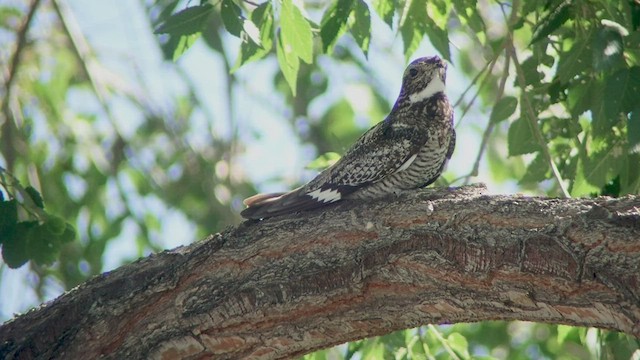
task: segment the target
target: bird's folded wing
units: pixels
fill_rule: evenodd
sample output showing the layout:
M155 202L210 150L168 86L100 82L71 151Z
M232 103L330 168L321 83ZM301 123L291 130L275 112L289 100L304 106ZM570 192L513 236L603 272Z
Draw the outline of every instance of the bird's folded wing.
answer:
M364 186L381 180L397 171L406 169L415 156L426 142L426 136L422 139L417 139L414 134L413 137L408 136L380 137L372 141L362 141L364 137L335 164L309 183L305 188L312 190L329 185L357 187Z

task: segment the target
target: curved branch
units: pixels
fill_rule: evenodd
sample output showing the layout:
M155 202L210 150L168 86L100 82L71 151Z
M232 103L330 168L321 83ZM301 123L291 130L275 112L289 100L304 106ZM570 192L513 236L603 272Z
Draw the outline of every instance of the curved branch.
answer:
M483 195L484 187L476 185L455 189L434 189L412 193L400 198L368 203L347 202L321 210L254 223L247 222L194 244L151 256L93 279L44 306L20 316L0 327L0 358L130 358L153 357L176 358L227 358L250 357L269 359L291 357L339 343L429 323L450 323L499 319L514 319L609 328L640 336L640 198L555 199L514 196Z

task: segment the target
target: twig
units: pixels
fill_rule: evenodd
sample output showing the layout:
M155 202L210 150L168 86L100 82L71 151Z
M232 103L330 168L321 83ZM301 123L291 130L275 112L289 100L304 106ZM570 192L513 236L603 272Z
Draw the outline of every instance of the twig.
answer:
M466 115L471 107L475 102L480 93L480 92L489 79L489 75L493 72L493 68L494 68L497 61L497 56L494 59L487 63L489 67L485 77L482 81L477 88L477 90L472 98L467 105L463 108L462 113L458 118L457 122L455 126L456 128L461 125L462 120ZM454 105L455 108L462 99L463 93L458 101ZM479 76L479 74L472 82L469 87L470 88L474 83ZM484 69L483 69L480 74L484 72Z
M21 56L26 46L27 40L26 36L41 0L33 0L30 6L29 11L25 19L17 33L16 46L8 71L5 84L5 95L2 104L3 109L8 106L12 86L17 74L20 64Z
M27 33L30 28L37 9L42 0L33 0L29 8L29 11L25 19L17 32L15 49L5 76L4 93L1 105L1 109L4 119L1 123L1 134L2 152L7 164L7 168L11 171L13 167L15 149L12 145L13 143L13 129L15 125L12 118L9 104L12 98L12 90L21 62L21 57L27 43Z
M483 134L481 142L473 167L471 171L465 178L464 185L468 185L470 180L472 176L477 176L479 171L480 162L485 151L488 143L489 138L493 131L495 127L495 123L490 120ZM496 98L496 104L503 96L506 83L509 74L510 58L507 54L505 57L505 64L502 77Z
M95 71L95 66L92 52L90 47L83 35L78 24L68 6L64 0L52 0L53 6L66 34L70 41L72 48L82 67L88 79L102 109L110 121L114 125L114 129L117 133L116 123L106 102L107 92Z
M571 197L562 177L551 155L537 123L537 116L534 114L533 109L525 90L526 86L524 79L524 73L519 63L513 42L513 38L509 32L509 39L508 50L513 58L517 76L516 77L519 85L522 90L522 97L521 110L523 105L525 110L534 135L541 148L542 153L548 163L564 197L569 198Z
M434 325L430 324L428 326L429 329L440 342L445 350L446 350L450 358L452 359L461 360L458 356L453 350L448 343L448 341L444 338L440 332Z
M478 80L485 72L490 65L495 62L496 58L494 58L486 63L483 67L478 73L472 80L467 87L461 94L458 99L454 104L453 106L454 108L458 106L462 101L467 93L475 84ZM489 73L491 72L490 70Z

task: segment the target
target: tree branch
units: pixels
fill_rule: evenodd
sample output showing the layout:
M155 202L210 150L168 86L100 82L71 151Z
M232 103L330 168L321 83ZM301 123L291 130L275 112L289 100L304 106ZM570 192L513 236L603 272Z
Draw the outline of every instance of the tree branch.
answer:
M15 145L15 140L16 126L12 113L11 104L14 99L13 90L13 86L16 79L21 62L23 52L27 46L27 34L31 26L37 10L42 0L33 0L30 5L28 12L24 20L16 34L16 45L11 60L10 64L5 70L4 79L5 77L4 89L0 103L0 151L5 159L7 170L13 171L14 164L16 157L21 153L15 150L20 147Z
M535 197L482 195L486 188L477 185L454 189L431 189L412 193L400 198L368 203L346 202L317 211L257 222L247 222L194 244L151 256L94 278L44 306L20 316L0 327L0 358L188 358L228 358L251 357L269 359L292 357L339 343L429 323L450 323L502 319L515 319L607 328L640 336L640 198L552 199Z

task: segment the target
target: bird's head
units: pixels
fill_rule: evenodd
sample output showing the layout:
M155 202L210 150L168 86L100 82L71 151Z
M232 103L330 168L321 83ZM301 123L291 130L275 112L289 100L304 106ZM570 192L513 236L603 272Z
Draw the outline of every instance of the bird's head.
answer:
M399 99L408 100L411 104L419 102L429 98L438 93L443 93L445 89L446 71L446 64L441 58L437 56L425 57L419 58L410 63L404 72L402 84L402 88Z

